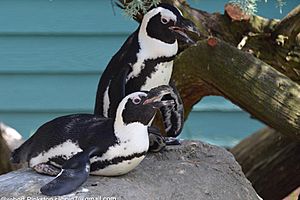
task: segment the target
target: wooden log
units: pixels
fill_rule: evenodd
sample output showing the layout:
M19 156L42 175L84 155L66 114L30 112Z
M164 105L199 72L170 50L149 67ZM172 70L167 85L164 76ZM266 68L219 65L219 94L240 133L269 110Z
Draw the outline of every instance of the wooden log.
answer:
M281 200L293 191L300 186L300 142L291 139L270 128L264 128L246 139L232 149L231 150L237 160L241 165L246 177L251 181L253 186L261 197L266 200Z
M295 139L300 141L300 86L296 83L267 64L248 53L243 52L221 40L214 38L200 41L194 46L187 49L176 58L174 64L177 71L173 77L181 95L186 96L187 91L182 89L184 86L195 85L198 80L204 82L208 85L216 90L223 96L227 98L257 118L271 127ZM187 99L183 98L184 103Z
M281 21L276 19L267 19L257 15L247 16L237 7L226 5L224 14L216 13L210 13L200 10L192 8L182 0L172 0L176 6L180 8L183 11L184 15L193 20L201 32L202 36L207 37L211 36L216 37L246 52L250 52L259 59L270 65L275 69L286 75L294 81L300 83L300 25L299 21L300 11L300 5L293 10L285 17Z

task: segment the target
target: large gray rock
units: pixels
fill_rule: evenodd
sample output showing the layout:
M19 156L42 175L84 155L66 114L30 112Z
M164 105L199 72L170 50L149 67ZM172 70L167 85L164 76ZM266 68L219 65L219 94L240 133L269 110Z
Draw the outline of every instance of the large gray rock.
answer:
M22 165L18 165L12 166L10 162L10 157L11 151L17 147L23 142L22 140L22 136L14 129L10 127L5 125L4 123L0 122L0 175L22 167Z
M200 142L186 141L179 146L168 147L163 153L149 154L141 164L134 170L128 174L120 177L110 177L90 176L86 183L75 192L63 197L83 200L85 199L89 200L136 199L150 200L157 199L170 199L174 200L179 199L228 200L250 200L259 199L250 182L245 177L241 170L241 168L230 153L222 148ZM54 178L52 177L44 176L36 173L29 169L23 169L18 171L13 172L0 176L0 196L21 198L34 197L43 197L39 191L40 187ZM114 197L112 198L103 198L105 197Z
M1 122L0 123L0 134L1 134L3 138L6 142L10 150L12 151L21 145L24 141L22 138L21 134L16 131L15 129L8 126Z

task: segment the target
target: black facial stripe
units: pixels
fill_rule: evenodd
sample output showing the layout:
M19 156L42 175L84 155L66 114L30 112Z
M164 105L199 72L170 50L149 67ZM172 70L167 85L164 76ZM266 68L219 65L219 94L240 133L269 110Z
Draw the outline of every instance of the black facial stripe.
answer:
M169 44L173 44L176 40L174 33L170 30L169 31L169 26L173 25L172 24L172 20L170 20L170 22L166 24L163 24L161 21L161 15L162 14L158 13L149 20L146 29L146 31L149 37L157 39L161 41Z
M175 59L175 55L171 57L161 57L154 59L149 59L144 61L144 63L145 67L141 70L140 74L136 77L129 79L126 84L126 95L127 95L136 91L140 91L142 85L144 85L146 81L147 77L151 77L151 75L154 71L155 73L155 68L158 64L166 62L169 62Z
M135 158L138 158L143 156L146 155L147 151L145 151L140 153L136 153L126 156L122 156L116 157L110 160L103 160L97 161L91 164L91 171L95 171L98 170L103 169L110 165L118 164L124 161L131 160Z

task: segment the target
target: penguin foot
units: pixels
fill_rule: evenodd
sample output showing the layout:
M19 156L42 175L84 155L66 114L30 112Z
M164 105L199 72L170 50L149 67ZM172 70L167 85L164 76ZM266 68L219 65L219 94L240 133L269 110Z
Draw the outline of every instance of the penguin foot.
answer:
M149 150L147 151L154 152L158 152L162 150L166 147L166 144L162 136L153 135L149 135Z
M165 140L164 142L164 137L160 135L160 132L158 128L151 126L153 127L148 127L149 141L149 152L158 152L164 149L166 145Z
M179 139L172 137L165 137L164 140L167 146L174 145L180 145L181 144Z
M62 170L50 164L44 163L40 163L34 166L33 167L33 168L37 173L44 174L52 176L57 176L60 172Z

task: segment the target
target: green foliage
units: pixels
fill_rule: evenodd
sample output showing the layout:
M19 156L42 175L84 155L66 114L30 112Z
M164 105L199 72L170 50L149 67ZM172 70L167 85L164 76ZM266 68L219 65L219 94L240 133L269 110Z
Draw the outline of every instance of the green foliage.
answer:
M282 13L282 7L286 5L286 2L283 0L277 0L277 3L276 8L277 6L280 10L280 13Z
M139 13L139 12L146 13L149 8L153 6L157 6L160 2L160 0L133 0L130 2L128 4L126 0L124 0L125 4L125 12L128 16L132 17Z
M233 4L237 5L247 14L254 14L257 10L257 1L259 0L230 0L229 2Z
M229 0L229 2L239 6L244 12L251 15L256 13L257 11L257 2L261 1L259 0ZM280 11L281 14L282 12L282 8L286 3L286 1L284 0L276 0L276 7L278 7ZM267 4L267 0L263 0L266 2Z
M132 17L138 14L139 12L146 13L147 11L150 7L158 5L160 2L160 0L123 0L123 5L125 5L124 8L126 15ZM256 13L257 11L257 3L262 0L229 0L229 2L239 6L246 13L251 15ZM278 7L280 11L281 14L282 12L282 7L286 4L286 0L276 0L276 7ZM263 0L267 3L268 0ZM193 1L198 1L196 0L195 0Z

